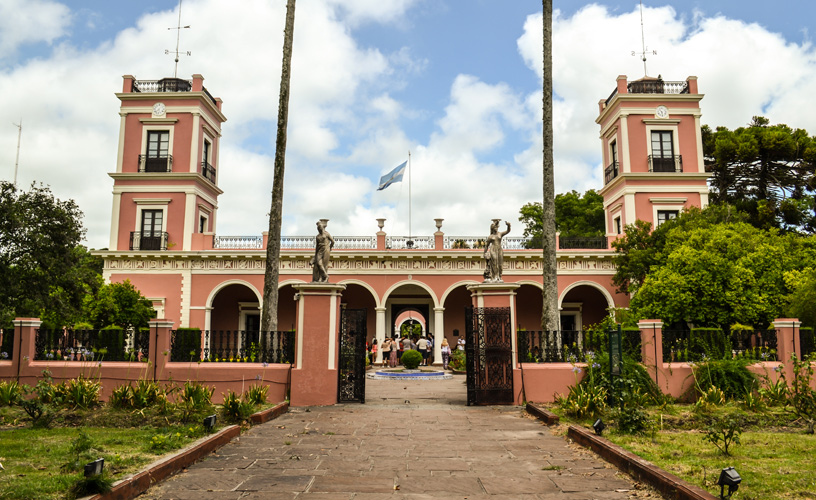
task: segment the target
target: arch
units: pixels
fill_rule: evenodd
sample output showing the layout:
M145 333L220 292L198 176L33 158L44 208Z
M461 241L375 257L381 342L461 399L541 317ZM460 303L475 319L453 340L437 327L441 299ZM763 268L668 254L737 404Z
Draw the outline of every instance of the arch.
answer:
M297 279L288 279L283 281L279 281L278 288L280 289L284 287L284 286L298 284L306 284L307 282L303 280Z
M364 281L357 279L345 279L338 282L338 284L353 284L358 285L368 290L375 302L375 307L382 307L382 303L380 300L380 298L374 289L370 284Z
M432 288L423 282L412 280L402 280L389 287L383 295L382 299L382 303L386 303L392 293L399 288L406 285L412 285L417 286L426 291L432 300L434 307L440 307L437 297Z
M444 304L447 299L449 294L453 292L456 289L460 287L469 285L474 284L479 284L479 282L475 280L461 280L451 285L444 291L442 296L440 300L440 306L444 307Z
M229 286L234 285L242 285L250 289L257 297L259 304L263 303L262 295L252 284L247 281L238 279L230 279L222 282L212 289L206 300L205 305L207 308L212 307L213 301L220 291Z
M615 305L614 300L608 290L595 282L586 280L581 280L573 283L566 287L559 296L558 303L559 310L562 306L563 300L570 291L580 286L588 286L597 290L603 295L607 302L608 308L613 308Z
M543 283L540 282L535 280L520 280L514 283L521 285L531 285L543 290Z

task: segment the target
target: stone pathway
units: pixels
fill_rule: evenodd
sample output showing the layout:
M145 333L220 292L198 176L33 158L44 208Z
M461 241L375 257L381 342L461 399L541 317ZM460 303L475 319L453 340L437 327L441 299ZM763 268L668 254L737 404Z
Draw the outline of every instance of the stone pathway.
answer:
M254 428L213 455L155 487L139 498L191 500L263 499L276 500L475 499L490 498L551 500L626 499L645 493L635 491L631 480L592 454L575 448L517 407L467 407L463 375L447 381L367 381L367 404L348 404L329 407L295 408L277 419ZM644 495L661 498L652 492Z

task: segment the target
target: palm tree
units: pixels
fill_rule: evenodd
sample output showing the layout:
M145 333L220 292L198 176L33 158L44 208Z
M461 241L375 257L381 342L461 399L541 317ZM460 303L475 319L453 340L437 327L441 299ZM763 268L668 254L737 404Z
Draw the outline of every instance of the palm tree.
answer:
M552 73L552 0L542 0L543 8L543 189L542 212L543 234L542 242L543 254L543 302L541 324L544 331L560 330L560 319L557 304L558 291L557 278L555 221L554 188L553 140Z
M294 25L295 5L295 0L287 0L286 21L285 25L283 55L279 100L276 147L271 207L269 217L269 224L261 324L261 331L274 331L278 329L277 315L279 292L278 288L279 276L279 269L284 171L288 116L289 90Z

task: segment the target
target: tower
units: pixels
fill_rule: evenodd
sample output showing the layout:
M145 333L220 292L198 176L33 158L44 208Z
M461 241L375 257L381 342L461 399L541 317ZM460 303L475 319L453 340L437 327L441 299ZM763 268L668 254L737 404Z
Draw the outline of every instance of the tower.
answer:
M110 251L127 251L154 252L194 250L200 246L202 235L215 232L217 199L222 192L217 186L219 145L222 124L227 119L221 112L222 100L212 96L203 86L203 76L196 74L192 79L166 78L156 81L137 80L131 75L124 75L122 92L115 95L120 99L120 127L116 171L110 175L114 180Z
M652 223L652 228L677 216L681 210L694 206L704 208L708 202L707 174L704 167L701 128L700 124L701 112L699 104L704 95L698 93L697 78L692 76L681 82L664 81L661 77L645 77L629 83L625 74L617 77L617 87L607 99L599 101L599 115L596 121L600 126L600 136L603 150L604 186L599 192L604 198L607 236L615 237L623 232L623 228L639 219Z

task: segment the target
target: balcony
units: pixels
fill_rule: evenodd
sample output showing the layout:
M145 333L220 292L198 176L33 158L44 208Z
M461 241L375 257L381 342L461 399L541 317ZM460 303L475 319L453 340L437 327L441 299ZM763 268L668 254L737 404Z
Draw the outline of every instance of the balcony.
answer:
M167 250L168 238L168 232L130 232L130 250L139 250L143 251L158 250L162 251Z
M678 155L659 157L648 155L649 171L652 172L664 172L673 173L682 172L682 156Z
M201 161L201 168L200 173L207 179L215 185L216 179L216 172L215 168L206 161Z
M607 184L619 175L619 167L617 161L609 165L605 170L605 184Z
M139 172L171 172L172 170L173 156L168 154L156 156L146 155L140 155L138 160L139 162Z
M599 237L559 237L558 241L559 241L558 247L563 250L574 249L597 249L604 250L608 249L608 242L607 237L603 236Z
M627 92L633 94L690 94L689 81L665 81L661 79L643 79L627 83ZM609 104L614 97L618 95L618 88L614 89L605 102L605 106Z
M176 78L165 78L160 80L133 80L132 88L132 92L137 93L177 92L192 92L192 81ZM217 106L215 98L203 87L203 92L212 103Z

